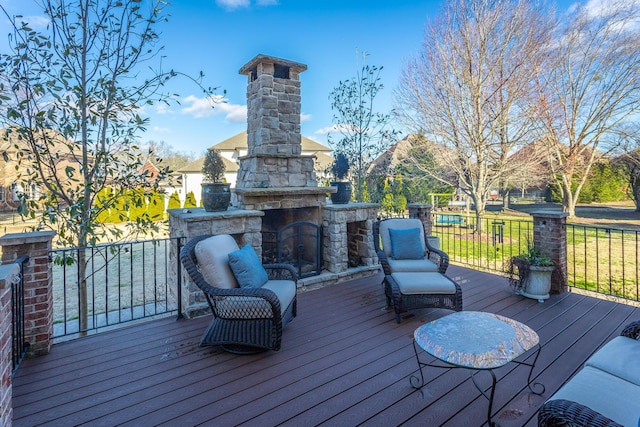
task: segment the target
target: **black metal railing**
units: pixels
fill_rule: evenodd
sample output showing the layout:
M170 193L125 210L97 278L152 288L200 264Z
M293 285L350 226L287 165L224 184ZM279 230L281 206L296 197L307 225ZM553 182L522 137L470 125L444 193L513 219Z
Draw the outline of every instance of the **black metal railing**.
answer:
M100 329L144 318L181 313L181 267L178 256L182 243L181 238L171 238L94 246L82 248L58 249L50 252L53 273L54 325L53 339ZM170 250L175 250L175 267L170 266Z
M29 344L25 339L25 309L24 286L24 264L29 261L29 256L23 256L14 262L20 266L19 274L12 286L11 298L12 308L12 376L16 372L20 364L29 348Z
M640 301L639 294L639 278L640 274L638 266L640 241L640 231L581 225L577 224L567 224L567 271L569 286L581 289L635 301Z
M510 219L498 216L482 217L479 223L474 215L467 215L463 213L434 213L432 217L432 234L438 237L440 248L449 255L450 261L468 265L474 268L505 273L509 258L525 251L529 245L533 245L533 220Z
M581 289L634 301L640 301L640 270L638 264L640 260L640 231L581 225L577 224L567 224L567 280L570 287ZM506 273L506 268L511 257L526 251L527 247L533 243L533 222L529 220L516 220L498 216L481 218L479 228L475 216L466 214L434 213L432 219L432 234L438 237L440 248L448 253L451 261L475 268Z

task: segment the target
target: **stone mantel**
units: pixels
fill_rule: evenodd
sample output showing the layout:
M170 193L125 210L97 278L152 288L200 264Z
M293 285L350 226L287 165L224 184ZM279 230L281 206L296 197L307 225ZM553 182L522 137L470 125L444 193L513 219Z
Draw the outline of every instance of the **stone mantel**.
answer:
M230 208L226 211L212 212L208 212L201 208L191 208L189 209L169 209L168 212L171 217L175 217L185 222L199 222L212 220L229 219L251 217L259 217L264 216L264 211Z
M325 187L285 187L263 188L235 188L235 193L250 197L268 197L274 195L292 196L303 195L325 195L328 193L335 193L338 189L335 187L327 186Z

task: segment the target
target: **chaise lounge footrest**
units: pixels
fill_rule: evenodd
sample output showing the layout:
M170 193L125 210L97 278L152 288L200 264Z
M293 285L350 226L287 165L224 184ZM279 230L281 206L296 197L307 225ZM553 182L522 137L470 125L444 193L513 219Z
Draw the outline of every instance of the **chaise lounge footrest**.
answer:
M445 275L438 272L398 272L385 276L385 293L388 305L393 305L397 323L401 323L401 314L411 309L432 307L445 308L457 311L462 311L462 295L460 286L454 281Z

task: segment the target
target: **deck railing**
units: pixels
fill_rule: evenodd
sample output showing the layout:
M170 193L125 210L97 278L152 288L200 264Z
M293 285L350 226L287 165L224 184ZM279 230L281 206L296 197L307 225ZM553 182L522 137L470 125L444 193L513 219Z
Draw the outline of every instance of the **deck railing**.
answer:
M636 301L640 301L639 282L640 271L638 267L640 240L640 231L580 225L567 224L567 258L569 285L581 289Z
M529 245L533 244L533 220L521 220L503 219L499 217L482 217L479 225L474 215L443 213L434 213L432 219L432 234L438 236L440 240L440 248L448 254L451 261L490 271L505 272L507 263L510 258L526 250Z
M182 243L180 238L172 238L103 245L83 248L58 249L50 252L50 259L52 263L54 310L54 328L53 339L84 332L93 331L142 318L180 313L181 289L180 282L180 263L176 262L177 278L173 277L169 259L170 247L175 246L178 254ZM86 261L85 281L81 279L83 274L79 261L83 256ZM86 317L82 318L84 304L80 301L86 301Z
M640 270L638 266L640 259L640 231L580 225L581 224L567 224L567 272L568 286L634 301L640 301ZM432 219L433 228L431 233L440 239L440 248L448 253L451 261L480 269L506 273L507 262L511 257L524 252L533 241L533 222L529 220L516 220L497 217L485 217L481 219L481 228L477 225L475 215L444 213L434 213Z
M18 276L16 282L12 284L11 300L12 306L12 375L16 372L21 362L29 348L29 344L25 339L25 309L24 286L24 264L29 260L29 256L23 256L14 262L20 266L20 271Z
M181 239L163 239L96 246L82 249L61 249L50 252L53 263L54 338L102 328L146 317L180 313L181 273L175 278L170 278L172 270L180 272L180 262L172 269L169 260L169 250L173 244L179 253ZM567 273L569 286L640 302L640 272L638 267L640 240L639 231L567 224ZM475 216L458 213L434 213L432 219L432 234L438 237L440 248L448 253L451 261L479 269L505 273L509 258L525 251L533 241L533 221L528 219L509 219L498 216L483 217L478 224ZM83 249L88 259L86 278L87 312L86 326L81 329L80 306L82 291L78 284L81 275L77 256Z

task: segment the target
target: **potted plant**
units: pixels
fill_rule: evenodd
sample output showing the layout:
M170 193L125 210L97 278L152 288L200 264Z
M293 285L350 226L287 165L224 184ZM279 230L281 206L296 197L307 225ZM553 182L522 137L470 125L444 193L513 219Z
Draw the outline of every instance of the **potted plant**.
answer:
M219 151L214 149L209 149L205 157L202 169L203 176L203 180L201 184L201 197L203 205L206 211L211 212L227 210L231 199L230 184L225 182L224 177L225 165Z
M530 245L525 252L511 258L507 267L507 271L509 275L509 282L514 288L516 293L529 298L536 299L541 302L549 298L549 294L551 286L551 276L555 266L552 260L547 256L542 254Z
M338 152L331 167L331 171L334 177L334 181L329 184L337 188L336 193L331 193L331 199L333 204L344 204L349 203L351 196L351 185L350 181L346 181L344 180L348 173L350 167L348 159L344 153Z

